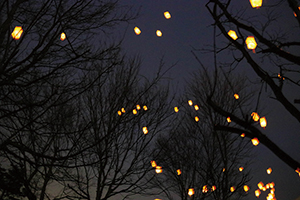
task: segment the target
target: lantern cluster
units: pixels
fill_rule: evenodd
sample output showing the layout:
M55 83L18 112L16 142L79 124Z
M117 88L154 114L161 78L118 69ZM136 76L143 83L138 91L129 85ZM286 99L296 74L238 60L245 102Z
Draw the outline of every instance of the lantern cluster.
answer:
M267 121L265 117L261 117L260 119L260 117L256 112L252 112L252 114L251 115L253 120L257 122L258 120L260 123L260 125L263 129L264 128L267 126Z
M258 197L261 195L261 191L265 192L265 191L269 190L269 191L268 195L266 199L269 200L276 200L275 193L275 186L274 182L269 183L265 185L264 184L263 182L259 182L257 185L258 187L259 188L255 190L255 196Z

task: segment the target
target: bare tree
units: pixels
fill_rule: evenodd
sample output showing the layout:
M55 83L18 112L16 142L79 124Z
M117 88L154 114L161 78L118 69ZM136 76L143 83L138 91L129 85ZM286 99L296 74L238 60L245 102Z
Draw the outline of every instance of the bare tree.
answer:
M189 199L188 191L190 187L195 190L195 194L191 195L191 199L227 199L236 198L240 199L248 194L243 189L250 179L250 171L248 167L251 160L248 142L239 136L229 134L225 130L217 133L214 129L215 124L219 124L224 126L228 126L228 122L222 116L216 115L206 102L207 95L213 88L214 81L208 70L204 69L193 74L193 76L187 84L185 94L181 97L182 101L175 112L179 111L175 115L170 132L160 137L157 142L157 155L153 158L157 163L163 167L163 173L157 175L157 179L154 183L167 195L168 199L173 199L174 195L183 199ZM238 100L234 98L234 93L231 92L231 87L226 83L227 81L223 75L219 73L217 77L219 81L216 86L214 99L220 107L228 109L235 113L238 108L246 104L249 100L251 96L245 96ZM232 80L236 92L241 94L245 93L245 81L236 78Z
M297 2L293 0L281 1L264 2L260 9L253 9L250 4L245 8L240 7L236 9L235 4L231 1L226 1L212 0L207 3L207 7L219 31L215 30L215 36L214 51L217 59L219 54L232 52L232 59L227 60L227 69L232 70L241 65L249 66L252 70L261 84L261 88L257 93L257 100L252 106L252 110L258 112L259 106L262 102L262 87L264 86L271 91L270 98L263 99L263 101L273 101L277 102L293 117L300 123L300 111L296 104L298 97L289 97L286 91L293 90L297 95L299 90L299 57L298 53L299 49L299 40L292 35L299 30L299 11ZM250 117L251 113L245 110L241 110L240 114L235 114L228 110L220 107L214 102L212 98L214 94L210 92L208 103L217 113L225 117L230 117L237 127L217 125L216 130L228 131L239 134L245 133L248 138L256 138L284 162L299 173L300 163L286 153L272 141L261 131ZM258 45L256 49L252 51L247 49L246 40L248 36L254 37ZM239 38L235 39L227 33L230 29L234 30ZM216 42L219 40L224 41L224 39L228 40L227 44L222 44ZM225 38L217 39L219 33ZM289 26L287 27L287 21L289 22ZM216 66L220 64L216 61Z

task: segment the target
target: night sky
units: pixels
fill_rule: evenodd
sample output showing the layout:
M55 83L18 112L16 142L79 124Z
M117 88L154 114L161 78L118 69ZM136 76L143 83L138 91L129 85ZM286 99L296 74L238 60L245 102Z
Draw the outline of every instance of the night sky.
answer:
M166 67L176 63L175 67L167 75L172 78L172 86L182 88L191 73L200 67L198 63L190 51L194 48L199 49L207 48L212 45L213 37L212 19L205 7L207 1L201 0L196 1L192 0L127 0L123 2L129 5L133 5L136 10L140 9L140 16L130 24L129 23L124 41L124 48L128 55L134 55L138 54L142 60L142 74L150 77L155 74L159 64L160 59L164 56ZM252 187L247 199L258 199L254 196L254 192L257 188L257 183L261 181L265 183L271 182L275 182L275 190L276 198L280 200L294 200L300 196L300 177L293 170L280 160L271 152L261 144L252 148L255 155L252 171L253 173L253 178L251 182ZM279 146L288 153L296 160L300 161L300 127L296 120L289 117L279 104L271 101L271 103L266 104L266 116L268 120L268 125L264 132L269 137ZM205 66L213 68L213 58L212 54L198 54L201 61ZM248 0L231 1L242 8L251 7ZM243 69L239 68L239 72L252 75L252 70L249 66L245 65ZM135 26L139 27L143 33L136 35L133 30ZM165 19L163 13L168 10L171 15L171 19ZM156 29L162 30L162 37L156 37ZM291 91L290 95L296 95L292 98L299 98L299 92ZM273 169L272 175L268 175L265 170L270 167ZM261 194L260 199L265 199L267 192ZM160 197L140 198L137 199L154 199ZM283 4L281 9L287 9L287 5Z

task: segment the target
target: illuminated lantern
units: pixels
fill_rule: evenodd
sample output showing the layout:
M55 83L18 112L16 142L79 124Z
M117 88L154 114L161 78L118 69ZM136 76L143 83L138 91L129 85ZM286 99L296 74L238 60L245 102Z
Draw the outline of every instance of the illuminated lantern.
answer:
M298 173L300 177L300 168L299 167L295 170L296 172L297 173Z
M234 40L236 40L238 37L235 31L231 30L228 32L228 35Z
M188 103L191 107L193 104L192 100L189 100Z
M63 33L61 33L60 40L63 41L66 39L66 35L63 31Z
M230 117L227 117L227 122L230 123L231 121Z
M12 38L16 40L19 40L23 32L23 30L21 26L16 26L11 34Z
M254 37L253 36L249 36L248 38L247 36L246 42L245 40L248 49L252 50L256 50L255 49L257 46L257 44Z
M213 190L211 191L215 191L216 190L216 186L214 184L211 189Z
M248 185L244 185L244 187L243 187L245 192L248 192L250 188L249 187Z
M137 114L137 110L136 109L132 109L134 110L132 111L135 116Z
M245 137L245 133L243 133L239 136L244 137Z
M178 107L174 107L174 111L177 113L179 111Z
M179 169L177 169L177 175L181 175L181 170Z
M251 140L253 145L256 146L259 144L259 140L256 138L254 138Z
M162 36L162 32L159 30L157 30L156 33L157 36L160 37Z
M234 94L235 99L239 99L239 95L238 94Z
M260 196L261 192L258 188L256 191L255 189L255 196L258 197Z
M226 172L224 171L227 169L223 168L222 172Z
M141 34L141 30L137 27L136 28L135 26L134 31L136 35L140 35Z
M271 174L272 173L272 169L270 168L268 168L267 171L268 174Z
M274 182L270 182L272 183L269 183L269 187L273 189L275 187L275 183Z
M235 191L235 187L233 185L231 188L230 186L230 191L233 192Z
M271 193L269 193L266 199L269 200L274 200L275 195Z
M270 184L268 184L270 183L266 184L265 188L266 186L266 189L268 189L270 188Z
M208 188L207 185L204 185L202 189L203 194L204 193L207 193L208 192Z
M148 110L147 106L145 105L144 104L143 108L145 111Z
M161 166L156 166L156 169L155 170L157 174L162 173L162 171L163 171Z
M195 110L199 110L199 106L197 105L195 105L194 108Z
M270 191L270 193L274 194L275 192L275 188L272 188Z
M260 8L262 5L262 0L250 0L250 3L253 8Z
M164 15L166 19L170 19L171 17L170 13L167 11L163 13L165 14Z
M194 195L194 190L195 189L191 188L189 189L188 190L188 195L190 196Z
M251 115L254 121L258 121L260 117L259 116L256 112L252 112L252 114Z
M143 133L146 134L148 133L148 131L147 127L143 127Z
M297 17L297 15L294 11L294 16ZM300 10L300 7L297 8Z
M199 121L199 117L196 116L195 119L196 123L197 122Z
M264 186L263 182L259 182L258 185L258 187L261 191L264 187Z
M157 165L156 163L153 159L153 161L151 161L151 165L154 169Z
M136 105L137 110L140 110L141 109L140 105Z
M239 170L241 172L245 169L242 167L240 167Z
M123 107L121 110L122 113L125 113L125 109Z
M118 115L121 116L122 112L120 111L118 111Z
M267 118L264 117L260 118L260 126L264 128L266 127L267 123L266 119Z

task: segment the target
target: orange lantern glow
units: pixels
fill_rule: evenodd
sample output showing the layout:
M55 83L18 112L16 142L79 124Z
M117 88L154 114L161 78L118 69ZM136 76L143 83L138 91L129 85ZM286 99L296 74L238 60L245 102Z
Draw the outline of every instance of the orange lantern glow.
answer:
M194 190L195 189L191 188L189 189L188 190L188 195L190 196L194 195Z
M239 136L244 137L245 137L245 133L243 133Z
M143 108L145 111L148 110L147 106L145 105L144 104Z
M121 112L124 113L125 113L125 109L123 108L121 108Z
M299 167L295 170L296 172L296 174L297 172L300 177L300 168Z
M272 183L269 183L269 187L273 189L275 187L275 183L274 182L270 182Z
M199 121L199 117L196 116L195 119L196 123L197 122Z
M227 117L227 122L230 123L231 121L230 117Z
M226 172L224 171L227 169L223 168L222 172Z
M238 94L234 94L235 99L239 99L239 95Z
M272 169L270 168L268 168L267 171L268 174L271 174L272 173Z
M134 110L132 111L135 116L137 114L137 110L136 109L132 109Z
M255 189L255 196L258 197L260 196L261 192L258 188L256 191Z
M174 110L176 113L180 111L179 110L178 107L174 107Z
M136 109L139 110L141 109L140 105L136 105Z
M162 32L159 30L157 30L156 33L157 36L160 37L162 36Z
M267 126L267 122L265 117L261 117L263 118L260 118L260 126L264 128Z
M216 189L216 186L214 184L211 189L213 191L217 190Z
M155 172L158 174L163 172L161 171L163 171L161 166L156 166Z
M23 32L23 30L21 26L16 26L11 34L12 38L16 40L19 40Z
M63 31L63 33L61 33L60 40L63 41L66 39L66 35Z
M170 13L167 11L163 13L165 14L164 15L166 19L170 19L171 17Z
M118 114L120 117L122 113L119 109Z
M259 182L257 185L260 190L261 190L265 187L264 186L263 182Z
M199 106L197 105L195 105L194 108L195 110L199 110Z
M250 3L253 8L260 8L262 5L262 0L250 0Z
M274 194L275 192L275 188L272 188L270 191L270 193Z
M254 121L258 121L260 117L259 116L256 112L252 112L252 114L251 115Z
M253 145L256 146L259 144L259 140L256 138L254 138L251 140Z
M193 104L192 100L189 100L188 103L191 107Z
M148 131L147 127L143 127L143 133L146 134L148 133Z
M140 35L141 34L141 30L137 27L136 28L135 26L134 31L136 35Z
M233 192L235 191L235 187L233 185L231 188L230 186L230 191Z
M156 163L153 159L152 161L149 162L151 162L151 166L154 168L158 165Z
M181 170L179 169L177 169L177 175L181 175Z
M239 170L241 172L245 169L242 167L240 167Z
M294 16L297 17L297 15L294 11ZM298 8L300 11L300 6Z
M246 42L245 40L248 49L252 50L256 50L255 49L257 46L257 44L254 37L253 36L249 36L248 38L247 36Z
M248 185L244 185L244 187L243 187L245 192L248 192L250 188L249 187Z
M207 185L204 185L202 189L203 194L204 193L207 193L208 192L208 188Z
M236 40L238 37L235 31L233 30L229 30L228 35L234 40Z

